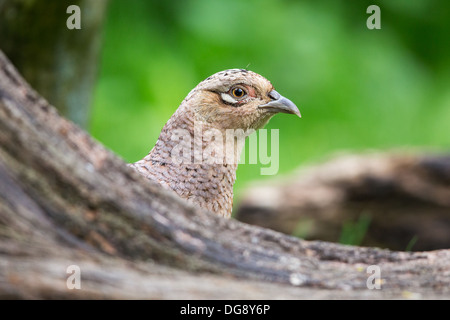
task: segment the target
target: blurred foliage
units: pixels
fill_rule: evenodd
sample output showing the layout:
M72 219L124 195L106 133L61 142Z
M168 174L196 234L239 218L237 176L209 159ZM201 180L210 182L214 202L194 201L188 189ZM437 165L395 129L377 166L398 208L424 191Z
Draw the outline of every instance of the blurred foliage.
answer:
M91 129L93 135L129 162L143 158L154 145L162 127L189 91L203 79L220 70L231 68L248 68L268 78L280 92L299 105L303 118L283 114L274 116L267 128L280 128L280 173L285 173L303 163L317 161L338 150L387 149L397 147L425 147L435 149L449 149L450 138L450 2L445 0L347 1L311 1L240 0L220 1L205 0L181 1L111 0L106 26L100 78L96 90ZM260 164L239 166L236 188L237 192L247 181L266 177L259 174ZM372 3L381 7L381 30L368 30L366 9Z

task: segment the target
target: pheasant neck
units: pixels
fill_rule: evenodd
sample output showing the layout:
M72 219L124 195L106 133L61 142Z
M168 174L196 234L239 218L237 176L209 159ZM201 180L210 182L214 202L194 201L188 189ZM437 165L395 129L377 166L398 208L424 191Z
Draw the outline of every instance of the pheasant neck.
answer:
M174 114L163 129L155 146L143 161L150 163L152 167L148 176L159 182L164 186L173 190L183 197L194 203L218 213L223 216L229 217L231 213L233 200L233 187L236 177L236 172L240 155L245 137L241 132L236 132L215 128L205 122L192 121L192 117L180 116Z

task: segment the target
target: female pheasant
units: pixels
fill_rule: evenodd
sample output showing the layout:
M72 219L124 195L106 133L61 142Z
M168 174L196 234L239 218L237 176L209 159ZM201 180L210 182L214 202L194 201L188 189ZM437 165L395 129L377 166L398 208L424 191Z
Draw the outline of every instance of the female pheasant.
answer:
M145 158L130 165L144 176L159 183L164 187L175 191L178 195L199 206L224 217L230 217L233 203L233 190L240 151L242 147L242 140L255 130L263 128L275 113L288 113L302 116L293 102L279 94L268 80L260 75L251 71L242 69L231 69L216 73L198 84L188 95L162 129L155 146Z

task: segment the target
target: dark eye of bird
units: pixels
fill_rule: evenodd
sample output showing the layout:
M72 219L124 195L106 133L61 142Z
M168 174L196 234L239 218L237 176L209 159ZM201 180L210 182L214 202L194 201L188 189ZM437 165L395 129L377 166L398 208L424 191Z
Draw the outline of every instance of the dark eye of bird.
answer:
M232 90L232 95L237 98L241 98L245 95L245 91L243 89L239 88L235 88L233 89Z

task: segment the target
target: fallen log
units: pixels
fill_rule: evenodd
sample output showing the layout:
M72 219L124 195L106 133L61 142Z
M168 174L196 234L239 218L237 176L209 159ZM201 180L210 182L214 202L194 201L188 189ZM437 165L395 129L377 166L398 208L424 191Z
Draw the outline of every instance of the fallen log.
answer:
M411 250L420 251L450 248L450 159L449 155L423 154L408 152L374 153L356 155L344 155L321 164L300 169L298 173L286 179L280 179L249 188L244 196L237 211L236 218L244 222L261 226L289 234L299 234L304 238L331 241L358 241L358 245L375 246L397 250Z

